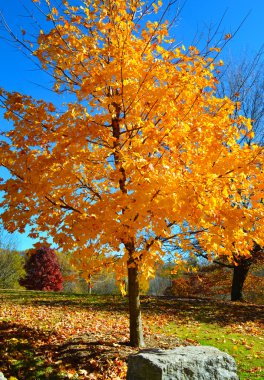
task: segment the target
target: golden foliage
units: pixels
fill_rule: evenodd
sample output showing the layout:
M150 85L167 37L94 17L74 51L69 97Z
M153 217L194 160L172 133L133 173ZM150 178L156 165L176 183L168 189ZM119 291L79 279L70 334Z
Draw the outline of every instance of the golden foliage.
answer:
M14 128L8 132L0 149L1 163L13 175L0 186L5 195L1 205L4 209L2 220L9 231L24 231L26 225L32 226L31 236L37 237L47 230L58 247L66 251L76 251L75 264L82 266L87 273L97 265L114 265L121 278L128 259L128 254L141 263L142 277L150 277L157 261L166 253L159 240L169 239L175 225L184 226L186 221L191 230L204 230L197 238L203 249L231 257L233 251L248 256L254 240L263 241L263 203L262 150L256 145L241 145L238 141L242 134L251 133L251 122L242 116L234 116L235 103L227 98L218 98L215 93L216 79L213 72L218 65L212 58L201 55L196 48L174 47L166 22L148 21L139 25L140 13L144 4L139 0L96 1L86 0L79 6L71 6L65 1L62 10L50 7L49 20L51 26L48 32L40 31L34 54L44 69L54 77L54 92L68 93L71 100L60 108L55 104L14 92L1 91L1 98L4 103L5 118L13 122ZM154 3L154 11L158 13L162 3ZM250 207L242 207L250 199Z

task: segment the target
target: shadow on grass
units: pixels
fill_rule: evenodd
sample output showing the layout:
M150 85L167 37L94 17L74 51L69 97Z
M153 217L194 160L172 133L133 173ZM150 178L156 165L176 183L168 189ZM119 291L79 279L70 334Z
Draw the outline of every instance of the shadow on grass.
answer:
M57 359L61 361L66 368L69 365L80 372L84 368L87 373L90 373L93 379L126 379L126 363L129 355L137 353L139 348L135 347L131 347L128 340L118 341L110 334L99 340L96 333L88 333L69 340L60 346L58 350ZM165 349L174 348L180 345L188 345L188 343L176 337L173 337L162 334L146 334L144 339L147 348L157 348L157 347Z
M61 306L66 306L70 308L79 309L93 310L98 311L112 311L119 312L128 311L128 303L126 299L122 299L119 297L108 296L108 300L106 297L102 297L95 299L90 300L88 295L86 299L81 298L77 298L74 300L70 299L60 300L31 300L30 303L31 305L52 307Z
M64 379L59 373L59 367L51 361L57 347L50 343L53 338L51 334L43 332L39 330L26 327L22 325L5 322L0 323L0 366L1 370L8 379L11 375L20 379L34 380L37 379L41 380L44 379Z
M39 329L29 328L23 325L3 321L0 324L0 371L8 378L12 376L20 380L41 380L48 379L52 380L67 379L71 378L86 379L88 374L94 373L99 374L103 374L112 369L121 365L120 360L120 349L122 352L125 361L127 355L135 350L128 346L128 342L117 342L112 339L98 340L96 334L85 335L68 341L62 344L56 344L58 336L52 333L40 331Z
M120 371L123 371L122 363L118 364L120 358L125 361L128 355L136 351L123 342L118 342L111 330L102 340L98 340L98 334L91 334L67 341L62 344L58 344L59 337L53 332L43 331L37 328L31 328L19 324L3 321L0 325L0 369L7 377L14 376L20 380L67 379L67 371L91 373L107 373L120 365ZM252 322L259 324L263 321L264 306L250 304L215 301L205 299L181 300L171 297L154 297L142 296L142 305L144 317L152 316L170 316L176 322L181 319L182 321L193 320L203 323L217 324L223 326L233 323ZM71 308L114 312L117 318L120 313L127 312L128 306L127 298L116 296L97 296L24 291L0 291L0 298L10 304L43 305L50 308L64 306ZM182 342L168 340L168 336L147 336L147 346L170 348L176 346ZM83 375L78 375L80 379L87 378ZM109 374L108 378L116 378Z
M116 342L110 339L104 339L100 340L96 339L96 334L90 334L73 338L60 346L56 355L57 360L62 362L66 367L69 365L76 369L84 368L90 372L100 369L102 371L104 366L106 370L109 364L109 362L123 354L123 360L127 354L136 350L129 346L128 342Z
M203 323L216 323L223 326L233 323L251 322L258 323L264 323L264 305L258 305L242 303L231 302L203 299L190 299L178 300L177 298L169 297L167 298L157 297L156 300L152 299L148 300L148 299L143 300L143 309L145 309L147 313L160 314L166 313L168 315L174 316L177 318L187 319L188 318Z
M164 314L173 316L184 319L190 318L199 322L210 323L216 323L224 326L231 323L250 322L263 322L264 305L240 303L236 303L227 301L204 299L178 299L174 297L141 296L142 311L147 315L160 315ZM60 293L50 292L32 291L0 290L0 299L14 303L51 307L67 307L75 309L80 309L100 311L107 311L121 313L128 313L128 298L114 295L93 295Z
M117 295L99 295L77 294L58 292L31 291L25 290L0 290L0 300L21 304L27 304L39 306L55 307L62 306L72 307L82 309L93 309L103 311L118 311L127 310L127 299Z

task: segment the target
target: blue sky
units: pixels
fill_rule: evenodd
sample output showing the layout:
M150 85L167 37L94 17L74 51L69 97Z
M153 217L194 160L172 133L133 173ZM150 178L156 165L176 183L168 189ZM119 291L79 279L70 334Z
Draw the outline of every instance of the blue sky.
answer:
M194 37L198 35L206 40L209 26L216 26L224 14L225 15L219 31L225 34L229 33L233 34L247 15L247 18L236 35L230 42L225 49L223 53L223 59L231 57L234 61L245 56L253 56L261 47L264 43L264 0L198 0L186 0L184 7L178 19L174 33L177 41L187 46L192 43ZM34 67L28 58L23 55L17 48L8 42L5 38L0 38L0 50L1 54L0 65L0 87L21 92L26 93L39 98L47 98L53 95L41 86L48 87L48 77ZM32 9L31 0L0 0L0 11L4 16L7 22L14 31L19 31L20 27L26 30L32 27L32 22L26 11ZM15 238L17 242L17 248L23 250L31 247L34 241L25 236L15 233ZM0 130L6 130L8 125L3 119L1 111L0 114ZM6 173L0 168L0 177L4 177ZM3 28L0 28L0 37L5 35ZM162 1L165 4L167 0ZM54 4L58 1L54 0Z

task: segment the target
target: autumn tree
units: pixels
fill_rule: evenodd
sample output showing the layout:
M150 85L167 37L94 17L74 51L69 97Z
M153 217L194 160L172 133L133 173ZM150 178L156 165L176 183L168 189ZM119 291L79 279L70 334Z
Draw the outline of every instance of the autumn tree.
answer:
M205 259L210 263L215 265L222 269L226 268L232 271L232 279L226 279L230 281L229 288L230 297L231 301L244 301L243 288L251 267L259 264L261 265L263 261L263 241L261 235L261 230L258 237L254 230L254 222L252 222L252 230L243 229L243 234L247 235L250 234L255 235L248 246L248 253L242 256L240 252L240 247L243 243L244 237L241 232L241 241L236 241L236 235L233 239L232 245L232 235L229 236L230 242L224 240L224 235L220 236L221 242L221 246L212 246L210 243L215 230L214 223L204 231L199 231L196 235L191 232L185 233L185 240L182 244L174 246L171 243L170 247L171 251L178 251L178 256L176 266L173 271L177 274L181 268L187 275L192 270L193 266L190 262L191 258ZM223 220L222 228L225 229L228 224L237 223L229 219ZM226 254L225 249L229 244L229 255ZM257 226L258 222L257 216L255 220ZM199 276L194 275L194 278L199 279ZM239 224L244 224L242 219ZM214 282L218 282L218 277ZM202 281L199 285L203 286ZM262 244L256 243L256 240ZM211 268L215 268L212 264ZM217 270L215 274L217 278ZM238 232L234 231L235 235ZM227 281L223 278L225 282Z
M67 252L58 252L57 255L63 279L63 290L64 292L104 294L110 294L114 292L116 293L120 292L119 288L116 283L115 276L113 271L109 265L105 265L105 260L102 260L102 263L96 267L94 266L88 269L86 269L87 264L89 267L89 259L82 262L79 257L77 261L75 257L75 253Z
M46 1L40 10L46 14L49 25L39 32L38 40L34 42L26 32L23 44L32 52L32 56L54 81L53 92L69 95L68 100L61 105L15 92L1 91L1 99L5 112L5 118L13 123L14 128L7 132L1 146L1 164L10 171L11 178L3 182L0 188L4 193L2 219L7 230L24 232L26 226L32 226L31 236L36 237L46 230L60 250L75 252L76 262L83 266L83 273L87 278L95 267L112 265L121 280L127 272L130 320L130 344L138 347L144 345L140 307L140 282L153 276L156 263L160 263L166 252L163 244L176 236L179 226L184 228L186 221L192 230L203 231L214 226L214 233L209 236L213 250L221 249L222 254L230 255L231 234L240 246L239 255L249 255L255 233L261 231L262 218L256 224L256 216L263 212L263 206L259 199L262 188L262 151L257 145L239 144L237 139L251 131L250 121L239 115L234 115L236 104L226 97L216 97L216 86L214 53L218 54L218 47L203 55L193 46L186 50L184 46L180 47L169 35L171 23L164 20L173 3L133 1L80 1L72 5L64 0L59 10ZM251 210L231 207L227 200L242 183L244 193L250 192L255 180L255 208ZM221 223L228 216L234 221L223 229ZM251 226L254 220L254 226L249 233L244 232L244 224ZM223 238L228 244L222 246Z
M5 249L0 248L0 288L8 288L10 289L19 287L19 281L20 277L24 274L24 267L23 269L24 259L22 254L17 252L13 250Z
M232 280L230 284L231 296L231 301L244 301L243 288L251 267L255 264L256 265L262 262L264 257L263 253L263 249L258 243L253 243L250 251L250 255L242 256L236 252L232 252L232 255L228 258L224 255L214 255L214 258L208 256L207 252L197 251L199 256L201 256L218 265L223 268L228 268L233 270Z
M228 60L223 70L219 72L221 80L217 87L217 93L221 96L227 96L231 99L236 100L235 115L242 114L252 120L252 133L241 136L239 141L241 145L245 140L249 145L257 141L262 145L264 140L264 98L263 53L263 47L251 58L245 57L238 62L233 60ZM190 252L199 257L199 256L213 262L221 267L232 269L233 273L231 286L231 301L239 301L243 300L243 287L250 269L252 265L259 263L263 260L263 244L262 239L258 240L260 244L255 241L252 245L250 255L240 255L238 247L234 247L231 254L227 257L219 252L213 253L209 245L209 252L204 251L199 243L199 239L195 239L195 234L193 234L194 239L190 241L194 249L190 248ZM243 185L242 182L238 188L238 200L240 197L240 202L236 202L237 207L243 207L252 208L252 203L251 196L254 197L255 193L253 189L249 195L243 194ZM230 200L231 204L234 203L233 195ZM227 223L234 222L229 220Z
M61 272L63 280L63 290L64 292L75 293L82 292L83 288L82 286L84 282L84 281L80 276L79 272L73 267L70 261L70 256L68 252L57 252L57 257Z
M19 281L20 277L24 274L24 267L23 269L24 262L24 258L22 252L18 252L17 247L14 241L0 228L0 288L15 288L19 287Z
M236 108L236 113L241 113L252 120L252 128L253 134L243 137L242 140L246 139L248 144L258 141L262 146L264 139L264 94L263 57L263 47L252 58L244 57L238 62L231 60L227 63L226 68L223 73L221 83L218 90L222 95L225 95L232 99L236 99L241 106ZM233 253L233 263L228 263L224 260L220 260L220 265L229 267L233 269L233 274L231 292L231 300L235 301L239 300L243 300L243 287L251 266L261 261L263 254L264 246L255 243L252 248L251 255L245 258ZM245 199L241 206L246 207L251 207L251 202L249 198L245 203Z
M242 114L252 120L252 130L255 134L250 134L242 137L242 140L246 139L248 144L257 141L263 145L264 139L264 81L263 68L264 46L257 53L250 56L244 56L240 59L234 59L230 58L226 60L224 69L220 73L219 83L217 90L219 96L227 96L231 99L237 101L239 105L235 111L238 114Z
M30 290L58 291L62 290L63 286L62 276L55 252L49 248L43 247L35 251L31 250L28 251L26 261L24 266L26 274L25 277L20 279L20 284Z

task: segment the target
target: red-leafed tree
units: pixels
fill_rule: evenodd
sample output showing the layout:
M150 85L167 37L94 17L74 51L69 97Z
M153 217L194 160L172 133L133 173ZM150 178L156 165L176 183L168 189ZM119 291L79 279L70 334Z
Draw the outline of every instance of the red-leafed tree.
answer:
M30 251L27 254L27 259L25 265L26 276L20 280L20 285L25 286L29 290L59 291L63 289L63 280L59 264L54 250L44 247L34 252Z

